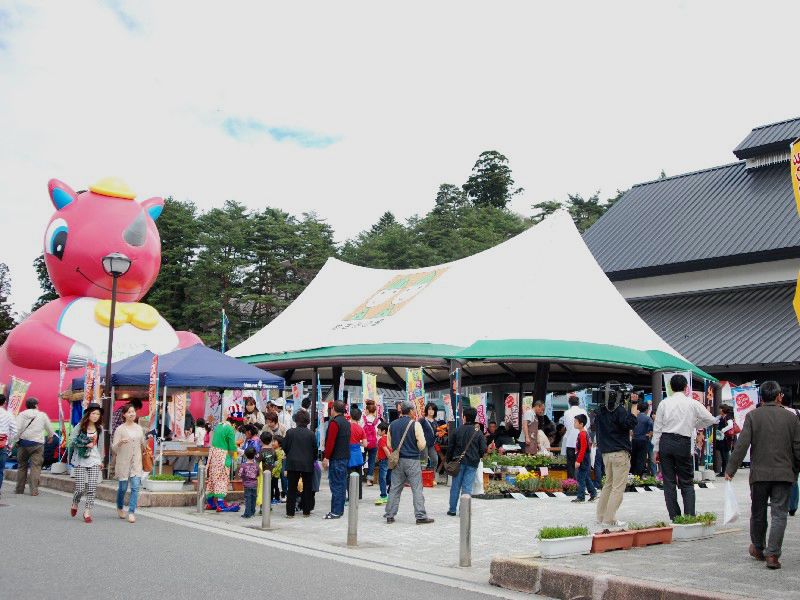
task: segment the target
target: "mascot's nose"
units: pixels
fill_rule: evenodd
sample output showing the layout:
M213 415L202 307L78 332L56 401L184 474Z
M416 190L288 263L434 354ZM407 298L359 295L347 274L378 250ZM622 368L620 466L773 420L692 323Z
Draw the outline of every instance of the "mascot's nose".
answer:
M143 210L141 211L131 224L125 229L123 237L126 242L132 246L143 246L145 242L147 233L146 221Z

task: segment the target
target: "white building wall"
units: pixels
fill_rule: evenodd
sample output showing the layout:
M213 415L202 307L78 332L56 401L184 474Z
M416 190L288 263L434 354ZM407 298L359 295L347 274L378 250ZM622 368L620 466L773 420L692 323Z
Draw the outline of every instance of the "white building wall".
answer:
M613 282L618 290L627 300L666 295L775 283L793 282L797 280L800 269L800 258L729 267L619 281Z

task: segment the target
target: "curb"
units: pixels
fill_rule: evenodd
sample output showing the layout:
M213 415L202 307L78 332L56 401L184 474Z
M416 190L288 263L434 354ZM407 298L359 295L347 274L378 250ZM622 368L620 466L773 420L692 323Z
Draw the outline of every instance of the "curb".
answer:
M628 600L645 598L649 600L743 600L742 596L679 587L655 581L644 581L626 577L589 572L548 565L533 560L518 558L498 557L492 559L490 569L490 584L500 587L516 591L542 595L563 600Z

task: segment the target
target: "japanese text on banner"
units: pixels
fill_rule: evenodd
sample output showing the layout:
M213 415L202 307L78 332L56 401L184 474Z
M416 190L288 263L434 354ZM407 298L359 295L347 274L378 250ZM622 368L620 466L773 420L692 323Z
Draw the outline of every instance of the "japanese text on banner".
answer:
M158 355L154 355L151 364L149 381L148 396L149 419L148 424L149 427L155 427L154 419L158 402Z
M407 400L413 403L417 411L418 416L422 417L424 413L425 396L424 387L424 376L422 367L417 369L406 369L407 396Z
M362 371L362 408L365 408L366 403L369 399L377 402L377 375Z
M12 415L17 415L30 385L30 382L11 376L11 386L9 391L8 410Z

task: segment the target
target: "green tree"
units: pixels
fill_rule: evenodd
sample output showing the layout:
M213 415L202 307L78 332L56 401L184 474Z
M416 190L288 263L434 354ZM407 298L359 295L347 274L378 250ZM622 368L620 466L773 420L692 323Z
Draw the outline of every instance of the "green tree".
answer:
M159 276L151 289L143 300L155 307L170 324L177 329L196 330L197 326L194 320L191 308L187 303L190 296L190 287L192 283L192 272L199 236L199 227L197 209L194 203L187 201L178 201L168 197L157 223L161 241L161 264Z
M522 192L523 188L514 188L515 184L507 158L498 151L483 151L473 167L472 173L462 188L476 206L493 206L497 208L505 208L513 197Z
M604 201L600 200L600 191L585 199L581 194L569 194L566 202L554 201L547 201L535 204L531 207L535 211L531 219L532 224L538 223L561 208L566 208L581 234L587 230L601 217L624 195L625 191L617 190L616 195Z
M33 262L34 267L40 287L43 292L34 303L30 311L33 312L49 302L59 297L50 279L43 254L40 254Z
M4 343L10 332L16 324L16 320L9 299L11 285L10 274L8 267L5 263L0 263L0 346Z

